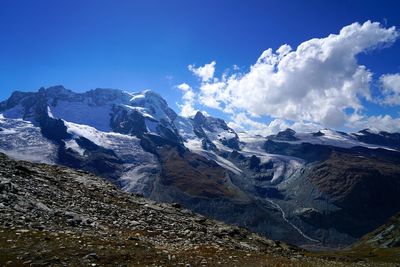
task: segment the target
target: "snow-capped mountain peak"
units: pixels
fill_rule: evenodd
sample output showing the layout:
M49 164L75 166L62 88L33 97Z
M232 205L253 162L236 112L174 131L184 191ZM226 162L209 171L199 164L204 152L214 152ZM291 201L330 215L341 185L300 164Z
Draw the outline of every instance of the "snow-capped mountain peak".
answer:
M137 110L144 112L146 115L150 116L154 119L159 121L164 120L170 123L176 118L177 114L173 110L169 108L167 102L158 94L150 90L146 90L141 92L131 94L132 97L129 104L130 107L138 108Z
M55 98L63 96L70 96L74 94L74 92L68 89L61 85L58 85L47 88L45 88L43 87L39 89L39 93L42 94L46 95L48 97L53 97Z
M54 86L46 89L42 88L37 92L33 93L21 92L16 92L6 101L0 103L0 110L6 118L17 118L26 119L36 123L44 116L48 116L55 119L60 119L72 123L90 126L104 132L110 132L129 131L134 134L140 134L144 132L151 132L162 135L167 131L176 132L173 122L177 116L176 112L169 108L165 100L158 94L148 90L135 93L130 93L122 90L98 88L84 93L76 93L61 86ZM133 121L128 129L126 129L126 121ZM136 126L143 129L131 129ZM125 122L125 126L120 124Z

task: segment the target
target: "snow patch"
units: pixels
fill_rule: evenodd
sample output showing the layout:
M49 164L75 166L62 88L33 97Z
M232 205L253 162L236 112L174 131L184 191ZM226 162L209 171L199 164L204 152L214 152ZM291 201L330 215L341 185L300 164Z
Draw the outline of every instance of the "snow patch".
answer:
M198 138L192 138L194 139L189 139L184 142L185 147L186 147L191 151L193 152L199 150L203 150L202 147L202 140Z
M320 131L323 135L317 136L311 133L296 133L294 136L300 140L292 141L274 140L274 142L281 142L295 144L308 143L313 144L330 146L346 148L350 148L358 146L374 149L380 148L388 150L394 150L394 149L383 146L367 144L359 141L355 139L352 135L338 132L329 129L325 129Z
M54 117L51 110L49 106L47 106L47 113L50 118L54 118Z
M174 120L174 124L180 135L183 139L188 141L191 139L197 139L197 137L195 133L194 132L193 126L191 122L188 118L184 118L184 117L179 116Z
M97 106L95 105L91 105L82 101L78 102L60 100L55 107L52 107L52 113L54 117L78 124L91 126L101 131L111 132L110 124L111 118L112 103Z
M145 192L146 180L148 179L149 175L152 171L153 170L158 168L158 165L150 163L151 164L144 164L139 166L133 167L128 171L124 172L121 178L120 182L124 191L133 192Z
M68 150L68 148L78 153L79 155L84 156L85 150L80 147L77 142L73 139L66 141L65 142L65 146Z
M6 118L1 114L0 127L1 128L0 135L0 151L15 159L52 164L54 164L56 160L57 150L56 146L42 135L39 127L35 126L29 121L25 121L21 119L12 119Z

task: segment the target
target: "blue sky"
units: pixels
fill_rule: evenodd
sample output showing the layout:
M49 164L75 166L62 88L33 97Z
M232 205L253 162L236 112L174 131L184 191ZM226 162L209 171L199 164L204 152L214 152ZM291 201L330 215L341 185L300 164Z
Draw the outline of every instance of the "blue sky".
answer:
M203 1L154 1L150 0L136 1L49 1L41 0L31 1L0 1L0 99L5 99L15 90L31 91L39 88L60 84L76 91L84 91L99 87L124 89L130 91L149 89L159 92L175 110L180 111L176 103L181 103L182 91L175 86L184 83L190 85L196 97L200 97L201 82L187 67L192 64L195 68L216 61L215 76L221 78L222 73L236 65L240 68L239 73L245 74L267 48L275 50L286 43L295 50L298 45L313 38L324 38L332 34L338 34L342 28L355 22L363 23L368 20L379 22L382 28L400 27L400 3L396 1ZM373 76L370 89L372 93L380 94L377 84L381 75L400 73L400 40L383 49L372 49L356 55L359 65L365 65ZM359 98L363 106L362 117L388 115L394 119L398 118L398 105L387 105ZM297 121L297 117L271 113L266 109L257 114L247 114L245 106L233 112L243 114L254 122L269 123L279 117L283 127ZM230 119L233 114L205 105L196 100L194 106L211 114ZM302 122L321 124L321 120L313 118L308 121L301 117ZM348 126L338 123L334 128L343 129Z

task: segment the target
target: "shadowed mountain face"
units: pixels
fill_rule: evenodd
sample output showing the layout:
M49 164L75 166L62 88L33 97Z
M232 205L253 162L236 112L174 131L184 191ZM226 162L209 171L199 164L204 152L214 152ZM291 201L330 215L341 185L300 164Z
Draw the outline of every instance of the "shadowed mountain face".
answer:
M337 246L349 244L380 225L400 210L400 158L398 134L378 133L366 130L350 134L325 129L315 133L298 133L289 129L269 137L253 136L243 133L237 133L221 119L206 116L199 111L193 118L181 117L172 110L161 96L150 91L130 93L112 89L98 89L79 94L58 86L31 93L16 92L7 100L0 104L0 150L12 157L32 161L63 165L92 172L111 181L123 190L140 194L160 202L177 202L194 211L231 223L243 226L273 238L301 245L324 246Z
M396 149L400 149L400 133L394 133L382 132L378 133L370 131L366 129L359 132L355 135L356 137L359 141L371 144L380 145L391 147Z
M371 248L397 248L398 252L400 249L400 212L388 220L384 225L371 232L362 237L360 241L356 242L352 247L361 248L366 248L364 247Z
M331 212L325 219L327 224L324 227L335 227L345 232L351 232L355 236L359 236L374 229L387 221L387 219L395 213L400 210L400 204L398 200L400 192L400 180L399 178L400 168L399 164L386 161L372 157L368 158L360 155L356 156L345 153L334 152L329 159L315 165L311 170L309 176L310 181L320 190L327 195L341 210Z

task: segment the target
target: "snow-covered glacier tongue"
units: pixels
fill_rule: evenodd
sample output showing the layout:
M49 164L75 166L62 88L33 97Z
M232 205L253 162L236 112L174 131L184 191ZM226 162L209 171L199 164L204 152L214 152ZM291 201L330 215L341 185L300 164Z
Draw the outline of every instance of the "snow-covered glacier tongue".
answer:
M314 133L298 133L289 129L271 136L256 136L245 133L236 133L224 120L205 115L201 111L192 117L183 117L176 114L159 94L148 90L134 93L113 89L96 89L78 94L59 85L34 92L14 92L9 99L0 103L0 151L18 159L63 165L92 172L112 181L123 190L141 194L154 200L166 202L177 202L197 212L234 224L238 224L273 238L300 245L329 246L346 245L383 222L400 208L400 186L397 178L400 174L400 162L398 134L378 133L366 130L352 134L342 133L327 129Z

